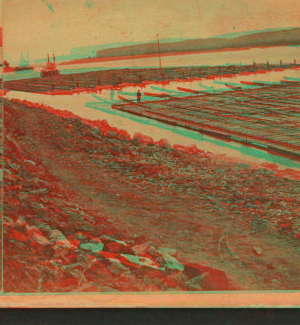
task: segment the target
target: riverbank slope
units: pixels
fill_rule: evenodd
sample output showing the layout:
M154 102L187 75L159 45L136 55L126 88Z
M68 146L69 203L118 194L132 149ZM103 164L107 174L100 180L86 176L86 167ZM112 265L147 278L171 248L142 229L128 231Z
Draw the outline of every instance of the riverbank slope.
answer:
M170 146L164 139L155 144L151 138L137 134L131 139L126 132L111 127L104 121L93 121L83 120L69 113L31 104L5 100L5 118L4 225L4 288L6 292L87 291L99 292L103 291L204 290L268 290L299 289L300 268L298 263L300 230L299 217L299 173L289 170L282 171L271 165L259 168L234 161L203 152L194 147Z

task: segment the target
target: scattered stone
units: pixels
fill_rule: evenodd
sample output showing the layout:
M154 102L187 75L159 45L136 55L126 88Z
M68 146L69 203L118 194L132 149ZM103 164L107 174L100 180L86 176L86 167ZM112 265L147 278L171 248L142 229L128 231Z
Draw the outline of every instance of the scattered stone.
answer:
M45 173L45 169L40 165L38 166L37 167L36 172L35 174L41 178L44 177Z
M22 242L30 242L30 238L28 236L21 232L14 229L11 229L11 230L8 235L7 237L12 239L13 241Z
M149 254L151 255L155 250L155 248L153 246L145 244L140 244L142 245L137 245L132 247L132 251L136 254L138 255L143 254Z
M176 270L183 271L184 269L184 265L181 264L177 259L170 255L165 254L163 257L166 263L166 268L170 270Z
M121 254L121 255L124 259L120 260L125 264L131 265L133 264L139 267L147 267L157 269L159 269L159 267L154 261L150 259L145 257L132 255L126 254Z
M45 194L49 192L49 189L45 188L40 189L34 190L33 190L29 192L29 194L36 195L40 195Z
M9 227L13 226L14 223L12 219L6 216L4 216L3 221L4 228L5 227Z
M43 136L43 128L41 133L27 132L35 136L26 142L23 137L19 138L22 144L17 149L5 139L6 153L12 156L4 162L9 169L5 173L9 202L7 212L12 219L4 219L7 242L5 249L12 255L6 254L7 262L4 267L15 270L7 280L13 282L12 290L28 290L49 291L62 290L101 291L102 287L114 291L112 286L124 291L126 280L128 286L140 290L156 290L156 280L160 289L169 290L185 289L192 290L226 290L231 289L226 275L223 271L196 264L182 264L174 249L164 248L157 250L152 246L144 243L144 239L129 241L123 241L113 238L114 229L108 231L111 236L103 235L102 239L92 237L88 234L110 228L108 221L115 222L107 216L103 216L103 224L95 216L95 225L91 226L93 211L86 205L85 212L73 209L66 212L62 206L77 206L66 201L72 200L68 187L52 174L45 163L45 169L39 165L42 161L39 150L35 148L33 139L37 135ZM132 161L136 167L141 160L142 169L138 172L143 181L154 181L154 172L159 171L158 178L168 182L169 171L155 167L152 161L148 162L147 156L160 161L160 152L168 152L152 146L154 139L136 134L134 139L141 143L140 147L130 145L130 150L118 140L125 140L126 136L120 136L118 132L108 131L107 136L119 138L98 140L91 133L102 137L103 133L95 127L91 129L78 119L80 145L90 146L89 150L96 155L96 150L106 157L115 158L114 167L119 168L120 161L130 168ZM68 122L56 116L60 139L52 144L69 149L69 143L78 143L74 139L74 123L69 124L69 129L65 128ZM293 220L274 221L274 227L296 238L300 238L300 229L293 228ZM216 188L216 174L210 167L211 161L204 162L203 170L211 176L212 189ZM287 275L288 267L282 262L275 261L274 266L268 263L267 267ZM184 151L192 153L197 151L196 147L175 146L184 159ZM163 139L157 143L160 147L172 149L168 142ZM194 179L193 168L183 169L190 179ZM51 257L43 258L48 247L54 250ZM77 155L71 149L68 157L76 162ZM257 255L262 255L262 248L253 247L253 252ZM75 166L75 163L69 164L69 160L62 156L61 160L69 166ZM49 140L54 142L56 129L51 127L54 134ZM28 199L28 193L41 196ZM13 222L20 215L25 216L27 223L21 218ZM59 193L65 193L65 199L58 198ZM48 114L44 120L46 126L49 120ZM230 182L221 185L228 189ZM54 228L58 226L59 230L51 229L46 222ZM228 205L239 208L231 203L228 198ZM19 276L19 274L27 272L27 276ZM81 134L88 138L82 141ZM233 249L228 248L231 254L235 253ZM260 201L252 205L261 206ZM24 279L19 284L17 278ZM78 233L79 229L87 234ZM38 109L37 114L44 114ZM120 280L125 273L125 280ZM83 208L80 202L78 208ZM51 269L51 263L56 267ZM37 286L38 280L42 286ZM104 127L105 133L109 128ZM63 137L69 132L68 137Z
M145 285L152 285L153 281L147 274L143 277L143 281Z
M204 281L204 279L202 275L200 275L196 277L191 279L186 282L187 287L192 290L202 290L202 286Z
M7 178L7 174L12 175L14 174L9 170L10 169L4 168L4 173ZM3 172L1 169L1 176L0 174L1 178L3 176Z
M159 140L157 144L161 147L165 149L171 149L171 145L169 143L166 139L162 139L160 140Z
M171 286L175 287L179 285L179 286L184 287L186 286L186 282L189 280L187 276L182 272L178 272L169 275L164 278L164 282Z
M50 237L51 239L51 234L53 230L51 228L48 224L43 224L45 223L38 225L37 226L37 227L42 234L47 237Z
M120 273L125 274L129 274L131 273L129 268L125 267L118 259L111 258L109 259L110 263L107 267L112 274L115 275L119 275Z
M260 256L262 255L262 249L259 247L254 247L256 246L252 247L252 249L255 255Z
M80 232L74 235L68 237L68 240L72 241L74 240L80 242L80 244L89 243L97 244L102 242L99 238L95 238L91 236L84 234Z
M117 132L111 130L107 132L106 136L109 138L117 138Z
M23 162L22 166L27 172L32 173L36 172L37 171L37 167L35 162L30 160L24 159Z
M128 137L124 136L126 135L120 134L118 136L118 140L122 141L123 142L127 142L128 141Z
M294 233L293 238L297 240L299 240L300 238L300 231L298 230L294 231Z
M230 290L231 286L229 284L228 279L225 272L205 266L200 265L193 263L189 263L185 265L184 272L188 277L189 279L194 278L201 275L203 278L203 290Z
M104 135L103 133L98 127L94 126L91 131L95 136L99 137L103 137Z
M126 242L124 241L116 240L116 239L112 237L107 235L104 235L99 238L105 243L108 242L115 242L121 244L125 246L127 246Z
M52 245L52 244L37 228L33 226L29 226L28 228L27 226L27 231L28 235L30 235L32 239L42 245Z
M163 258L166 263L166 268L170 270L174 270L183 271L184 269L184 265L179 262L176 258L170 255L170 254L174 254L176 251L176 250L168 248L162 248L158 249L158 251L163 257Z
M16 220L16 221L13 226L14 229L19 230L24 232L25 230L28 226L24 219L20 217Z
M120 253L125 253L123 254L129 253L130 249L129 247L125 246L124 245L117 242L112 242L105 244L104 250L110 252L119 254Z
M27 234L30 235L31 240L31 247L37 251L40 255L49 255L53 253L53 245L37 228L33 226L31 226L27 228Z
M62 233L58 230L53 230L51 233L51 238L55 243L58 246L60 246L68 248L74 248L74 247Z
M93 251L91 252L96 253L103 250L104 244L100 243L96 244L92 243L84 243L86 244L82 244L78 247L81 249L87 250L89 251Z
M18 196L20 200L20 201L25 202L26 202L26 201L28 198L28 193L26 192L20 192L18 195Z
M54 256L53 254L54 259L61 259L61 261L67 264L69 264L69 260L68 257L70 253L70 248L65 246L61 246L55 245L53 248L54 252Z
M133 137L133 141L139 143L155 144L154 143L154 139L149 136L147 136L141 133L135 133Z

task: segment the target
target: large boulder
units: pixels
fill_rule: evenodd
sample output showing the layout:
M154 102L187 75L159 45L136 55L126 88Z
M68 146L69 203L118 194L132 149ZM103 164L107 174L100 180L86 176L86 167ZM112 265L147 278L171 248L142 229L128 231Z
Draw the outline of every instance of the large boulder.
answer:
M31 240L31 246L39 255L51 255L53 252L53 245L37 228L33 226L29 226L28 228L27 226L27 234L30 236Z
M126 246L123 245L119 243L115 242L113 242L105 244L104 250L110 252L119 254L117 253L125 253Z
M186 282L186 287L190 290L194 291L198 291L203 290L202 287L203 287L204 279L202 275L199 275L191 279Z
M176 258L170 255L166 254L164 255L163 256L164 260L166 263L166 269L174 271L174 270L183 271L184 269L184 265L179 262Z
M91 251L94 253L97 253L103 250L104 244L100 243L94 244L96 243L84 243L79 246L79 248L84 250Z
M229 283L226 273L220 270L205 266L193 263L187 263L184 268L184 272L187 276L190 279L198 277L196 284L202 285L203 290L228 290L233 289ZM190 283L194 283L193 281ZM199 284L198 279L200 282Z
M152 138L141 133L137 132L138 133L135 133L133 137L133 141L137 143L154 144L154 142L153 138Z
M162 270L164 269L160 269L159 265L152 259L146 257L133 255L127 254L121 254L121 258L120 260L123 264L128 266L129 267L138 268L138 269L146 267L146 268L150 268L160 270L164 271Z
M171 149L171 145L169 143L166 139L162 139L158 141L157 144L159 146L162 148L167 149Z
M184 266L184 265L179 262L175 257L170 254L176 254L176 250L167 248L159 248L158 251L163 257L163 258L166 263L166 269L172 272L173 271L183 271L185 267Z
M74 247L64 235L58 230L53 230L51 233L51 238L54 243L58 246L60 246L72 249Z
M51 228L48 224L44 223L37 225L38 230L47 238L51 238L51 234L53 230Z

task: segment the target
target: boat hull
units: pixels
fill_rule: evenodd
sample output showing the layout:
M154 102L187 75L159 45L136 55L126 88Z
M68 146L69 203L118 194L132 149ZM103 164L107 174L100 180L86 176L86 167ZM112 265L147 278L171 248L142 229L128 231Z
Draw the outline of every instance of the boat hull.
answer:
M57 76L59 75L59 71L57 70L51 70L49 71L41 71L40 74L41 77L48 77Z

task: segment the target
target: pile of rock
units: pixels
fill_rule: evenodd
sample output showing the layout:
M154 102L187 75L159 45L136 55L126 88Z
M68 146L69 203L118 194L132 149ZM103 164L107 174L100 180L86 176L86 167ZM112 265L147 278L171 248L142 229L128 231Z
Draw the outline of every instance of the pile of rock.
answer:
M121 238L118 231L106 217L89 210L81 205L70 189L49 172L37 155L31 150L29 140L27 149L18 144L18 136L24 136L12 122L5 135L4 210L4 292L55 292L78 291L93 292L116 291L135 291L190 290L194 291L205 290L227 290L232 288L224 272L200 265L187 263L179 259L175 250L163 247L156 247L137 236ZM19 113L11 108L6 107L7 127Z
M147 243L137 244L132 241L129 243L124 240L119 240L110 235L103 235L97 238L83 232L79 232L66 237L62 232L45 224L41 224L37 227L28 225L22 217L14 221L6 217L5 222L5 280L5 290L13 292L84 291L147 291L174 290L178 291L227 290L234 288L229 282L225 273L209 267L191 263L185 263L176 258L176 251L168 248L157 248Z

